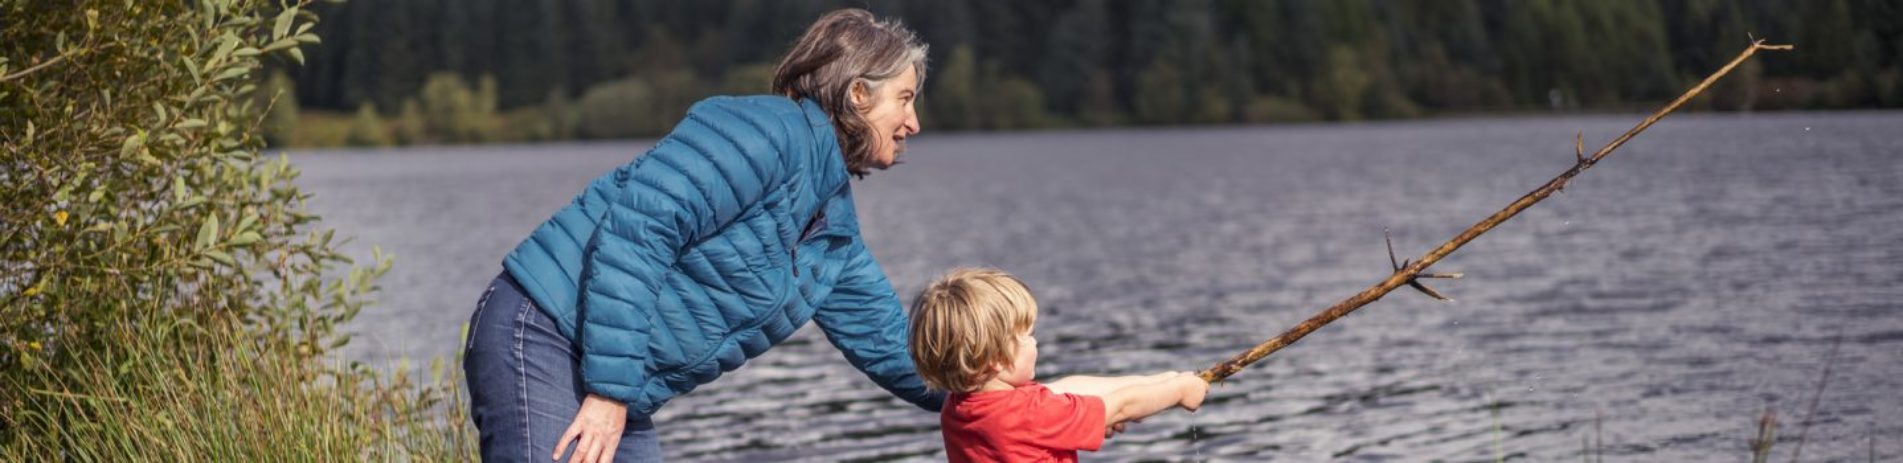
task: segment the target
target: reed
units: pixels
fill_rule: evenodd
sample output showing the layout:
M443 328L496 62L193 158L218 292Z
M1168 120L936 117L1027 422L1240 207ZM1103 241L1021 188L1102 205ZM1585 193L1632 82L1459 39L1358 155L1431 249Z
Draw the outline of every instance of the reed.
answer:
M359 364L299 355L240 327L201 328L189 325L130 327L112 334L121 349L80 354L75 368L58 371L42 370L4 380L4 387L22 388L33 398L11 418L13 439L0 448L0 461L70 460L77 461L475 461L475 435L464 412L457 370L433 361L430 378L415 379L403 365L384 373Z

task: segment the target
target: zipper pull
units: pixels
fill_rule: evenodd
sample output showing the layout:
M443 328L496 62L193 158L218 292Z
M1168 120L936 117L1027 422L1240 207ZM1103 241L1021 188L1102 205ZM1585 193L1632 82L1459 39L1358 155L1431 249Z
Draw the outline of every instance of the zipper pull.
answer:
M807 224L796 240L789 249L790 263L795 277L800 277L799 265L797 259L797 255L799 248L805 240L812 236L815 231L825 220L825 215L822 207Z

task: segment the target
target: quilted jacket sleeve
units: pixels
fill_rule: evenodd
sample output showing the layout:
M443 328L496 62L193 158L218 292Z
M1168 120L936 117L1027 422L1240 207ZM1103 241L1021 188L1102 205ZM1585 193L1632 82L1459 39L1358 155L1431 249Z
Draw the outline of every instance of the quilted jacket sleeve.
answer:
M896 396L929 411L939 411L945 398L944 392L929 391L917 373L908 348L909 323L901 303L885 275L862 242L855 238L847 264L834 290L816 312L815 319L829 340L844 354L848 361L882 387Z
M746 102L715 99L696 104L674 131L657 143L649 152L615 172L621 187L584 249L577 322L583 380L588 390L628 404L635 410L651 410L658 406L641 391L648 381L646 359L650 330L640 306L653 304L664 285L666 270L676 262L684 247L736 220L739 214L791 174L788 126L768 111L752 111Z

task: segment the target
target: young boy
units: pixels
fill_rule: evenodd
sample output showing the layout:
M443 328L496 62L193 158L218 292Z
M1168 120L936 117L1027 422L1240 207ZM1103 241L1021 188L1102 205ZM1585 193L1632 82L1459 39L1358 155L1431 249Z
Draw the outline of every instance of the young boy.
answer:
M1139 419L1179 406L1191 411L1198 409L1210 385L1193 374L1171 372L1145 376L1109 377L1070 376L1046 385L1033 380L1038 345L1033 333L1038 306L1026 287L1013 276L995 269L958 269L939 279L919 294L910 316L910 352L923 380L929 387L949 392L941 413L941 425L948 456L951 462L1032 461L1077 462L1077 450L1098 451L1106 435L1123 422Z

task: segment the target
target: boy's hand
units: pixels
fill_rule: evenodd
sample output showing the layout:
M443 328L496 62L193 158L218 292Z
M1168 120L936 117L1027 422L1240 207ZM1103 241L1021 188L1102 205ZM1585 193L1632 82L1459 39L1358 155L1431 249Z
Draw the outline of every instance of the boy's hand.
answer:
M1205 398L1210 384L1194 374L1182 374L1171 379L1172 382L1178 385L1182 398L1178 405L1191 412L1198 410Z
M1119 422L1111 424L1106 430L1105 437L1107 439L1111 438L1126 431L1126 425L1129 423L1136 423L1141 422L1141 419L1133 419L1127 421Z

